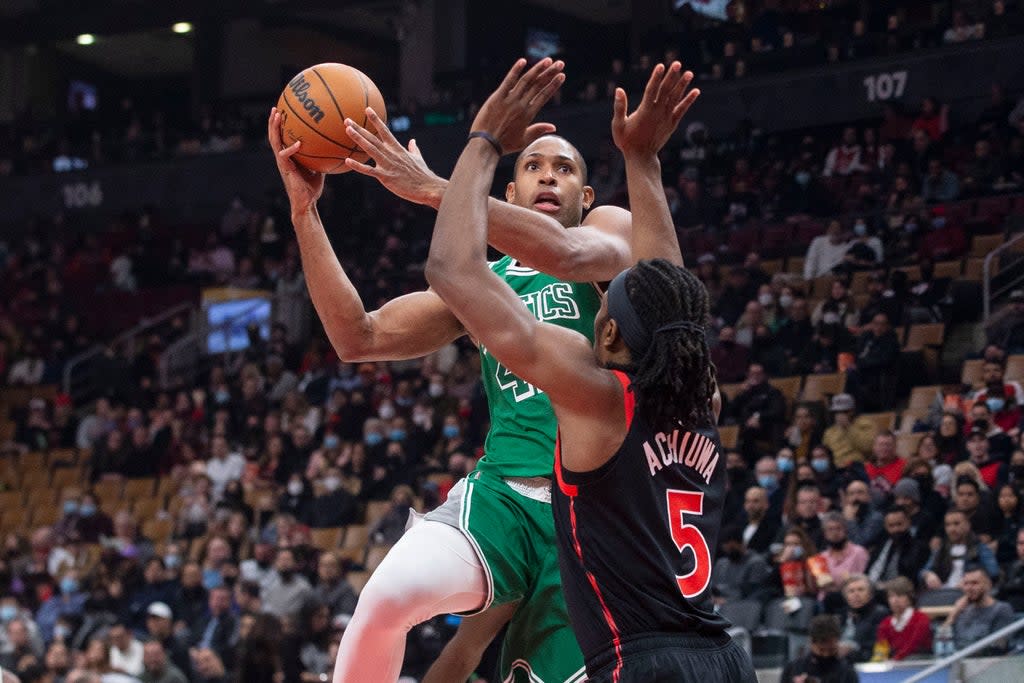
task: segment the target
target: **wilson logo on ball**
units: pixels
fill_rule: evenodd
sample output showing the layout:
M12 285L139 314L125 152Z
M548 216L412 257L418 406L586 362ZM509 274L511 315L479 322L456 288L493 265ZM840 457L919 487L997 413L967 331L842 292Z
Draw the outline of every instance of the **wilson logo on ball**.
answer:
M324 117L324 113L316 103L314 99L306 92L310 89L311 85L305 78L303 74L298 74L288 85L297 100L315 123L319 123Z

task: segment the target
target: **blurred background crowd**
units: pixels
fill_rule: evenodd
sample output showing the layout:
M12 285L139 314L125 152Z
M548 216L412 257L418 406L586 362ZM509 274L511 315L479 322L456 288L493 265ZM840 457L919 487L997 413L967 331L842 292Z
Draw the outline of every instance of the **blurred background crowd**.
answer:
M85 217L63 212L41 217L17 237L0 234L0 535L0 665L29 682L321 681L330 676L337 643L368 577L405 528L408 511L433 509L481 455L488 422L476 348L464 339L418 361L378 363L339 360L310 307L283 194L254 192L223 207L220 221L181 221L164 205ZM1020 250L1009 248L985 270L985 256L1020 234L1024 219L1024 83L992 83L980 115L965 115L951 95L879 105L876 117L809 129L765 131L749 120L729 135L712 135L700 121L688 122L662 155L664 185L687 263L706 284L714 302L710 342L724 400L720 427L729 475L726 521L713 575L717 607L752 637L756 664L799 668L821 642L835 641L840 665L949 654L1024 614L1024 441L1024 290L1013 285ZM638 89L653 60L680 57L709 92L718 80L756 79L769 73L1018 35L1024 24L1017 2L943 2L946 12L922 11L923 3L730 2L725 22L682 9L676 36L660 36L599 72L577 76L557 106L608 99L615 84ZM0 127L0 175L17 175L231 152L262 145L260 118L220 104L202 108L198 118L148 110L127 98L106 109L70 111L54 125L26 113ZM330 179L321 209L336 250L368 308L419 288L434 214L346 179ZM203 356L192 372L177 372L168 359L195 324L187 311L153 322L154 306L193 301L208 287L264 291L276 302L270 320L244 329L240 348ZM393 109L415 119L445 108L457 120L471 113L491 86L480 76ZM403 674L420 678L454 631L458 619L440 617L412 630ZM609 140L586 152L598 201L628 206L621 161ZM68 380L85 361L97 381L86 391ZM1001 294L986 315L979 307L985 277ZM988 652L1015 652L1018 641L1007 638ZM478 670L485 681L491 673L493 651Z

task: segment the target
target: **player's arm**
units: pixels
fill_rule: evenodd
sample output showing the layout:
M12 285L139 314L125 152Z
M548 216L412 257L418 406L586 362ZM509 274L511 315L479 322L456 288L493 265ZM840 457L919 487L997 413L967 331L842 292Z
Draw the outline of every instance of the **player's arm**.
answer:
M664 191L658 154L677 128L683 116L700 94L699 89L687 90L693 78L692 72L683 72L679 62L673 62L667 69L661 64L655 65L637 110L627 116L627 97L623 88L616 88L611 129L614 142L624 155L627 184L634 227L631 240L632 254L635 259L663 258L681 266L683 260L677 236Z
M492 607L477 615L464 618L460 623L456 632L423 678L422 683L450 683L454 681L466 681L478 666L485 651L504 626L512 617L518 607L518 601Z
M548 393L553 403L573 412L590 413L605 407L600 402L621 398L615 377L597 366L593 351L585 337L571 330L539 322L508 285L486 265L487 196L500 157L487 140L471 138L458 161L438 213L426 268L427 281L464 325L466 330L515 375ZM513 152L552 128L549 124L526 125L564 79L560 65L544 59L520 78L526 60L519 61L496 91L481 108L472 130L485 130L499 140L503 148Z
M594 208L578 227L567 230L553 217L489 197L487 218L489 243L498 251L512 256L525 265L562 280L581 282L609 280L634 262L630 249L630 213L618 207L608 206ZM366 109L366 116L373 133L350 119L345 121L352 130L350 136L375 161L373 166L347 158L346 165L355 171L375 178L396 195L413 202L438 208L450 182L434 174L426 164L414 139L405 149L371 107Z
M318 213L316 203L323 190L324 176L307 170L295 163L292 157L298 150L301 142L282 149L280 114L272 110L268 124L268 137L291 204L291 216L300 251L304 274L311 298L331 343L344 361L393 360L419 357L434 351L463 334L462 326L437 295L429 290L400 297L371 312L367 312L359 295L334 252Z

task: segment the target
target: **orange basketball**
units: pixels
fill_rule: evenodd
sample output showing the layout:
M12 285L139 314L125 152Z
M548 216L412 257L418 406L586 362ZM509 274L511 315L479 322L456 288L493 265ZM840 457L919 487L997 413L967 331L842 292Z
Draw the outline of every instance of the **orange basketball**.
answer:
M346 134L344 121L346 117L368 128L365 112L366 107L371 107L386 122L387 116L383 98L372 80L355 68L340 63L323 63L308 68L296 75L285 87L276 105L282 116L283 145L288 146L301 139L302 144L293 158L308 169L324 173L342 173L349 170L343 163L348 156L362 163L369 158Z

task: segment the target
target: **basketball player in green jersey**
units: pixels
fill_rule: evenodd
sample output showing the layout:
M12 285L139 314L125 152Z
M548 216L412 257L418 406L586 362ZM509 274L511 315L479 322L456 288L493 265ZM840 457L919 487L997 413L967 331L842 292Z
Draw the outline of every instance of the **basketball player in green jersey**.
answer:
M444 612L477 612L497 604L505 607L481 618L495 630L515 610L505 650L501 676L519 680L564 681L582 678L582 661L569 626L558 581L549 496L555 426L548 398L503 369L482 349L482 361L492 420L485 456L476 472L452 491L448 503L411 529L394 548L367 584L340 650L334 681L393 681L399 673L407 630L417 623ZM594 209L580 227L581 212L593 202L593 191L585 185L585 167L579 153L563 139L547 135L522 152L505 203L490 200L489 225L491 244L513 255L492 264L538 317L591 335L599 296L588 280L606 280L632 262L628 212L608 207ZM436 295L428 291L402 297L368 314L330 247L315 209L324 178L307 172L290 161L298 145L281 150L279 117L272 112L268 133L292 206L293 219L311 295L333 344L345 360L379 360L417 357L433 351L464 333L460 325ZM377 167L350 166L377 178L400 197L438 205L445 182L428 172L413 142L406 152L379 121L370 118L379 136L360 129L350 133L375 160ZM509 74L518 87L531 87L548 97L561 81L561 64L545 60L523 75L520 64Z

